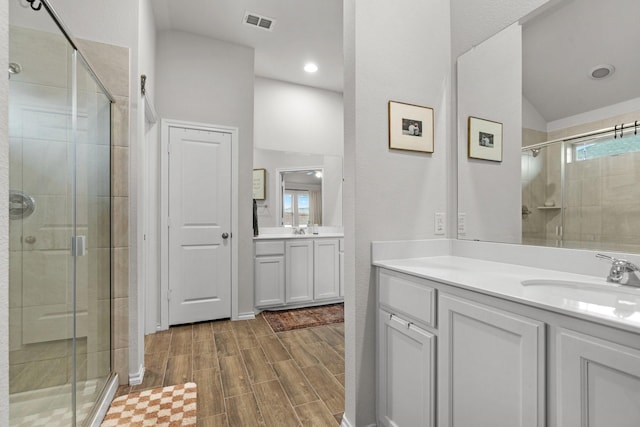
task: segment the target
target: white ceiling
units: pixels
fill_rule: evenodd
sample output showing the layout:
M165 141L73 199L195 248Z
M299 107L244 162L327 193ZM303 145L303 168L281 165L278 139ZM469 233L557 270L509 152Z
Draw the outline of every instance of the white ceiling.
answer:
M640 0L567 0L558 7L525 23L523 29L523 94L536 108L548 122L604 107L634 98L640 97L640 55L637 51L637 44L640 39ZM611 64L617 69L611 77L598 81L588 78L588 71L598 64Z
M179 30L255 48L255 75L264 77L341 92L343 87L342 0L153 0L155 19L158 30ZM242 23L246 11L275 19L273 31L267 31ZM302 70L306 62L315 62L320 69L312 75Z

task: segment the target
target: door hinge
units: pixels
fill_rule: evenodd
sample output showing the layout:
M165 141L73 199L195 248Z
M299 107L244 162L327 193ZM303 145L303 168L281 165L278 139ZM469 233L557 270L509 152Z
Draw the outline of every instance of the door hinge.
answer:
M171 227L171 219L169 216L167 219L167 226L168 228Z
M170 156L171 152L171 145L169 142L167 145L167 152Z
M167 300L170 301L171 299L172 291L170 288L167 293Z

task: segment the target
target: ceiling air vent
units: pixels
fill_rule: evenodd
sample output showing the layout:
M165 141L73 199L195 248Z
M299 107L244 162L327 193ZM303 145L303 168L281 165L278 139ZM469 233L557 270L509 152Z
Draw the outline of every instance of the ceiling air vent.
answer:
M275 21L274 19L253 13L245 12L244 19L243 17L243 22L248 25L270 31L272 31Z

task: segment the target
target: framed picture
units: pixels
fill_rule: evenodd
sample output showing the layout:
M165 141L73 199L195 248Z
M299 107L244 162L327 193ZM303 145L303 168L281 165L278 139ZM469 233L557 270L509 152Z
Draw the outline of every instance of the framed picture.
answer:
M257 200L265 200L266 196L265 190L266 186L266 169L253 169L253 198Z
M434 153L434 111L432 108L403 103L394 101L389 101L388 105L389 123L389 148L394 149L421 152L430 153Z
M502 162L502 123L482 119L474 117L469 117L468 122L468 157L473 158L499 162Z

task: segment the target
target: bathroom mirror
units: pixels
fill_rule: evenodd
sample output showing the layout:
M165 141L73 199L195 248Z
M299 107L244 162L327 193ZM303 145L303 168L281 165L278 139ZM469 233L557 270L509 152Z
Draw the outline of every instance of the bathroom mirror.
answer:
M323 207L323 200L322 185L324 172L322 167L308 168L305 167L301 169L297 168L282 169L278 169L278 175L280 183L279 187L282 191L278 192L279 200L277 203L279 226L290 227L296 227L312 225L323 225L322 217Z
M254 169L265 169L266 178L265 199L257 201L258 227L305 226L309 224L316 224L326 226L342 226L342 194L343 160L342 156L284 151L254 148Z
M640 40L640 28L635 21L640 13L640 3L636 0L565 0L551 2L503 30L458 58L458 238L462 239L629 252L640 252L640 139L633 136L635 129L625 129L623 138L612 132L602 138L586 138L562 142L571 136L640 120L640 56L629 52L629 40ZM467 123L470 116L501 123L503 136L503 161L497 162L468 158L469 137ZM560 142L529 150L524 147L556 139Z

